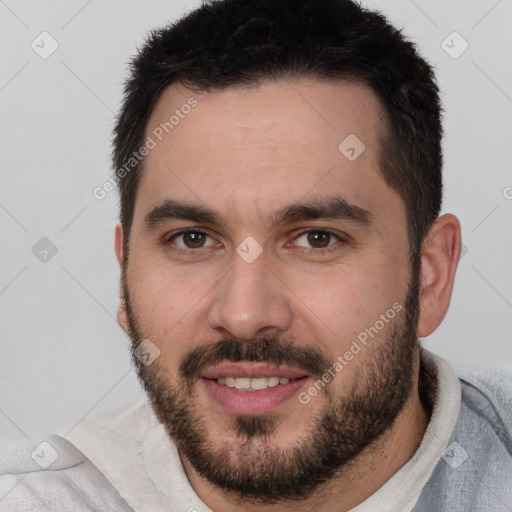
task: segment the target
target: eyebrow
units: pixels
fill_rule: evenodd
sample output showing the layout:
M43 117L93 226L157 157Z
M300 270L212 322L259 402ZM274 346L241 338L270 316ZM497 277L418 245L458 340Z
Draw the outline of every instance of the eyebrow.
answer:
M157 206L144 217L144 225L146 230L150 231L159 225L169 220L187 220L202 224L206 224L223 225L224 223L221 217L212 210L204 206L184 202L175 200L166 200Z
M288 205L277 212L270 217L270 223L272 227L317 219L347 220L363 227L371 227L373 216L369 211L350 202L345 198L338 196L325 199L316 199L301 203ZM222 226L227 224L220 215L208 207L176 200L165 200L150 211L144 218L145 230L150 231L159 225L171 220L186 220L201 224L209 224Z
M290 224L298 222L319 219L345 220L358 224L363 227L371 227L373 216L369 211L350 202L346 199L339 196L324 199L315 199L305 203L300 203L291 205L284 208L275 214L272 219L272 225L286 224Z

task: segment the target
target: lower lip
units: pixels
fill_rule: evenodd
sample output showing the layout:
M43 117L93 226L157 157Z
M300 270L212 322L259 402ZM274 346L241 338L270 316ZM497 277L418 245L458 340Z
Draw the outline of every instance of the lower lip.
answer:
M240 390L223 385L218 384L216 380L202 378L200 379L209 394L224 407L227 412L234 414L260 414L271 411L288 400L296 395L309 379L308 376L282 384L261 390L252 391Z

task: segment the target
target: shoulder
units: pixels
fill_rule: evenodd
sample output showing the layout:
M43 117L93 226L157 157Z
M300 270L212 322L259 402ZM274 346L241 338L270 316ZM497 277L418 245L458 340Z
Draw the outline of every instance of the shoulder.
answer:
M512 376L499 370L473 369L460 372L461 394L460 410L456 424L448 445L423 491L417 505L414 510L419 512L434 510L440 511L461 512L468 510L491 510L503 512L512 510Z
M33 440L0 440L0 508L3 512L46 511L65 510L84 511L111 510L117 512L127 512L131 510L103 475L86 456L67 441L53 434L45 441L41 442Z
M512 456L512 375L501 370L493 369L475 369L461 373L462 403L470 411L473 418L487 430L491 430L499 439L508 453Z

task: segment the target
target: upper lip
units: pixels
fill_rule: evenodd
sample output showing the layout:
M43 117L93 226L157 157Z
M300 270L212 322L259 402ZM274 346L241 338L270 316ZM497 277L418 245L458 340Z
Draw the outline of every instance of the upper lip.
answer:
M308 375L304 371L282 366L271 365L266 363L250 362L243 362L239 363L231 362L225 362L206 369L200 375L202 378L215 379L222 377L246 378L267 377L277 376L282 378L297 379Z

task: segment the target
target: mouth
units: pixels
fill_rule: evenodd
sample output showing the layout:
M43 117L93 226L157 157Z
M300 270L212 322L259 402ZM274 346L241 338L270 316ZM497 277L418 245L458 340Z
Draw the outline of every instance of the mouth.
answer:
M201 376L200 381L208 394L216 402L227 412L233 414L260 414L272 411L295 396L311 377L303 371L260 363L223 363L207 370Z
M277 376L248 378L244 377L232 377L221 377L216 380L217 384L240 390L251 391L257 391L281 385L288 384L291 379Z

